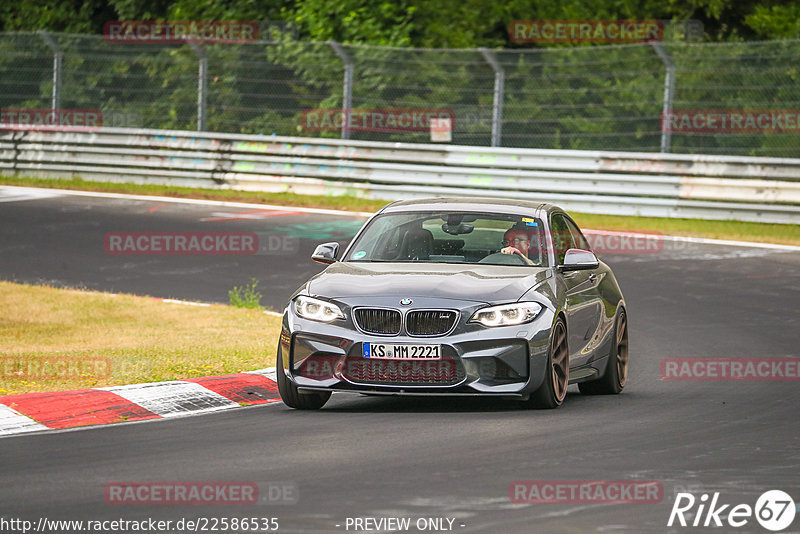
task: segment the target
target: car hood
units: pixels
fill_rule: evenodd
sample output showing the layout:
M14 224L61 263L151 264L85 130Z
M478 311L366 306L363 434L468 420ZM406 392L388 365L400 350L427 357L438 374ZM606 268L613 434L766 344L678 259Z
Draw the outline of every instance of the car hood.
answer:
M336 298L389 296L410 297L427 297L491 303L514 302L550 276L553 271L548 268L465 264L417 263L372 263L336 262L308 282L308 295Z

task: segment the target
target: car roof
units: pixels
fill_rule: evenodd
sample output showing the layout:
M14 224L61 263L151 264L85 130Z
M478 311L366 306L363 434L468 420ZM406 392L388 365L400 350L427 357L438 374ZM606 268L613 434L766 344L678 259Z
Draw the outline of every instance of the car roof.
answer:
M524 215L532 212L547 211L562 211L557 206L535 201L488 197L441 197L439 198L428 198L397 201L388 205L381 209L379 213L387 213L417 211L437 211L446 210L484 212L492 212Z

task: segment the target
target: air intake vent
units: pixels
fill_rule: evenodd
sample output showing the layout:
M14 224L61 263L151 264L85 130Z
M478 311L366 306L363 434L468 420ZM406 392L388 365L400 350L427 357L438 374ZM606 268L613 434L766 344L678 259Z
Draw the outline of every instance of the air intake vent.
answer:
M409 312L406 319L406 329L410 335L419 336L433 336L442 335L448 333L453 327L457 318L457 312L449 310L423 310Z
M463 382L466 377L466 372L460 361L446 357L433 361L407 361L369 359L351 356L347 358L343 370L343 374L346 379L355 383L394 386L451 386Z
M376 308L360 308L355 310L355 319L360 329L366 332L383 335L396 335L400 333L401 327L401 316L399 311L395 310Z

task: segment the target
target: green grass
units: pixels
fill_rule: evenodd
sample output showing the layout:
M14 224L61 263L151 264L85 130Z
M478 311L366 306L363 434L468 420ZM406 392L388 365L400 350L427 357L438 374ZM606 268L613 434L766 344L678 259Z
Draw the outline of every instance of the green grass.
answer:
M36 391L55 391L228 374L274 366L281 319L254 309L241 309L225 305L189 306L133 296L0 282L0 387L0 396Z
M229 292L230 304L238 308L259 309L264 309L260 304L260 300L263 295L257 289L258 282L256 278L251 278L251 283L243 286L234 286Z
M155 185L120 184L86 181L79 178L65 179L40 179L36 178L0 176L0 185L15 185L125 193L174 197L246 202L367 212L374 212L389 201L365 199L353 196L314 196L289 193L274 193L239 191L224 189L200 189L184 187ZM581 227L602 230L653 232L676 235L796 245L800 245L800 225L756 223L736 221L709 221L705 220L585 214L571 212L572 216Z

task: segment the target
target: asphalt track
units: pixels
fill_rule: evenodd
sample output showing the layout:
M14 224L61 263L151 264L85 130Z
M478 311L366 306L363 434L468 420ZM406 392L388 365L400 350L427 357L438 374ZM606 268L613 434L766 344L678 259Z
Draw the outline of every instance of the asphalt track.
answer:
M411 517L412 523L421 517L454 517L453 530L460 532L766 532L752 517L742 529L666 527L676 492L720 493L720 503L753 505L764 490L781 489L800 501L800 417L800 383L784 381L698 382L660 380L660 361L668 357L800 357L800 252L667 241L657 253L607 255L602 258L613 267L628 302L632 366L629 385L620 397L584 397L572 389L564 406L556 411L525 411L508 402L464 399L422 400L335 395L321 412L294 412L279 403L180 419L0 438L0 519L172 519L206 517L277 517L282 532L346 532L347 517ZM303 213L254 218L232 218L229 213L249 210L156 202L57 196L14 200L0 192L0 278L171 297L225 302L228 288L256 277L266 290L264 302L277 310L301 282L319 268L307 258L316 241L347 240L346 225L354 231L353 217ZM205 231L288 233L298 238L296 251L248 256L117 256L104 253L103 236L112 231ZM104 499L104 486L118 481L252 481L261 485L286 484L298 491L295 504L264 503L247 506L108 505ZM653 480L663 484L663 500L656 504L516 504L509 499L509 485L518 480ZM788 531L800 530L800 515Z
M348 242L365 218L344 213L339 215L306 213L291 209L265 209L256 207L211 205L79 196L54 196L46 190L0 188L0 275L3 279L29 283L45 283L60 287L83 287L88 289L191 300L229 303L229 289L250 283L251 278L257 278L263 296L262 305L281 310L289 297L305 279L321 270L323 266L308 259L316 244L325 241ZM190 232L231 233L256 233L261 246L255 254L151 254L139 249L112 248L114 244L106 241L106 234L123 235L134 232L164 233L178 235Z

